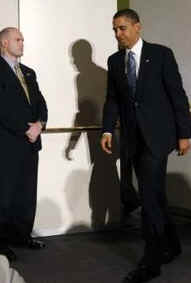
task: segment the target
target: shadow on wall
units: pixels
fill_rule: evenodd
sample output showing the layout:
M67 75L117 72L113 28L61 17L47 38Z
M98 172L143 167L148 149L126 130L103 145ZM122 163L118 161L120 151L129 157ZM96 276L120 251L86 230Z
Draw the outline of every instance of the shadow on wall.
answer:
M89 216L88 203L88 194L87 190L89 182L90 174L89 170L84 170L80 169L78 170L73 170L69 176L68 177L64 187L64 194L66 197L67 206L71 217L71 226L70 230L74 229L75 231L76 229L76 224L79 228L81 227L82 228L88 223ZM84 226L84 222L88 222L87 223ZM84 230L89 230L90 228L90 227L86 229ZM81 230L77 232L84 231L80 229Z
M71 57L71 62L75 72L76 70L78 73L75 79L76 90L77 96L77 102L79 113L75 117L74 126L85 126L100 125L102 118L102 110L105 97L107 74L106 70L101 67L97 65L93 62L92 57L93 52L92 47L88 41L83 39L79 39L71 44L69 52L69 56ZM89 110L88 106L92 107Z
M36 225L40 227L40 231L36 230L34 226L33 236L40 236L46 234L58 234L55 232L60 231L58 230L62 228L62 220L61 213L60 209L56 203L48 198L43 198L45 199L42 199L38 202L36 219L37 223L38 224ZM40 217L38 217L38 210L40 213ZM50 228L51 226L51 230L50 232ZM48 218L48 222L47 220Z
M100 137L101 133L98 131L87 131L87 141L90 157L90 164L92 167L92 171L89 183L89 206L91 209L91 224L94 229L100 229L106 224L116 223L119 222L120 212L120 199L119 180L117 172L116 162L119 157L119 152L117 152L117 145L113 144L113 155L107 155L101 150L100 143ZM96 125L101 126L102 112L106 91L106 83L107 71L94 63L92 59L92 48L89 42L83 39L80 39L73 43L71 47L70 54L73 66L79 72L76 77L75 81L76 85L78 108L78 113L75 114L73 126L91 126ZM71 161L70 153L76 146L82 132L71 133L65 153L67 159ZM75 179L73 179L74 190L79 190L79 182L75 184ZM72 172L73 176L78 172Z
M169 206L171 206L179 208L186 208L191 210L191 186L187 178L183 174L173 173L168 173L167 176L167 194L169 202Z

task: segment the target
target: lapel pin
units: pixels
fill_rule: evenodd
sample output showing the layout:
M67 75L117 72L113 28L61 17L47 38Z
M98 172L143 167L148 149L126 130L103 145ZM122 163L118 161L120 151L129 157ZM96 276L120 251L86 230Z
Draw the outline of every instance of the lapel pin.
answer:
M150 59L146 59L146 63L149 63L150 61Z

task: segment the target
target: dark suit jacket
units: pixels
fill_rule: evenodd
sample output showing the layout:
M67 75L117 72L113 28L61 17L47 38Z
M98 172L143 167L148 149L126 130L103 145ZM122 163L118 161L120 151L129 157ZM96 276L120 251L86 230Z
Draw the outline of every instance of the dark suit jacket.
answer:
M190 124L190 117L188 100L182 85L182 81L179 73L177 64L172 51L168 48L160 45L143 42L143 46L139 72L137 82L135 99L131 96L128 90L128 84L127 77L125 73L125 50L121 50L108 58L108 82L107 95L103 113L103 132L113 132L118 115L120 116L121 132L121 146L127 150L129 156L133 151L135 140L135 127L138 126L141 130L144 140L155 156L161 156L170 153L177 145L178 139L191 137Z
M30 97L31 104L29 104L23 89L17 77L11 68L5 60L0 56L0 141L1 149L10 146L14 146L15 144L15 149L21 149L21 152L23 146L30 146L32 151L37 151L41 149L41 141L40 136L35 143L31 144L25 134L25 133L29 127L28 124L30 122L43 121L47 122L47 110L46 103L40 91L37 83L36 78L35 72L31 69L22 64L20 64L21 69L27 84L28 89Z

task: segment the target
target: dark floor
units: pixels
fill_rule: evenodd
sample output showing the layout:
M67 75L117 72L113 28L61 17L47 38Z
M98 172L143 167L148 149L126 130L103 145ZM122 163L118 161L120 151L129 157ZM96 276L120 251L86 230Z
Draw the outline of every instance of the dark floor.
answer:
M135 266L136 262L141 255L143 244L140 234L139 229L135 228L123 228L117 231L108 231L97 233L86 233L71 235L49 237L44 239L47 245L46 249L39 251L31 251L24 249L15 249L19 259L13 265L20 273L28 283L77 283L81 282L86 283L120 283L125 274ZM191 223L179 222L178 229L181 239L183 247L183 255L172 263L162 267L162 275L151 282L162 283L191 283Z

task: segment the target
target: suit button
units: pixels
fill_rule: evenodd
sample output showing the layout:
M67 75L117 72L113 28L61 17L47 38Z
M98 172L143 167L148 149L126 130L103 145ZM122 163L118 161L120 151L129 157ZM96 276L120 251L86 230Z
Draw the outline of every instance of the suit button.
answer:
M135 102L134 105L136 108L140 105L139 104L138 102Z

